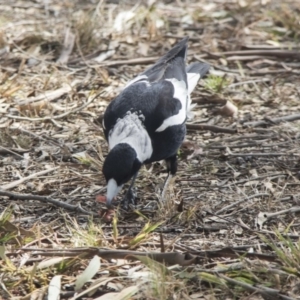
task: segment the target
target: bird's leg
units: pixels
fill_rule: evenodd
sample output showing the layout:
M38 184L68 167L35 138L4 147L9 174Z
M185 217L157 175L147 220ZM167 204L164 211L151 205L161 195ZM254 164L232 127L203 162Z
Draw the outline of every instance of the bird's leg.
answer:
M124 197L121 202L121 206L124 210L128 210L130 204L135 205L135 194L132 189L133 189L134 184L138 174L137 172L133 177L130 185Z
M170 172L168 172L168 174L164 183L163 188L161 195L161 200L163 201L167 198L165 198L168 187L170 182L172 178L172 176Z
M166 192L168 188L170 182L173 176L176 174L177 170L177 155L173 155L175 156L169 157L166 161L168 175L164 183L163 189L161 195L161 200L164 201L165 199Z

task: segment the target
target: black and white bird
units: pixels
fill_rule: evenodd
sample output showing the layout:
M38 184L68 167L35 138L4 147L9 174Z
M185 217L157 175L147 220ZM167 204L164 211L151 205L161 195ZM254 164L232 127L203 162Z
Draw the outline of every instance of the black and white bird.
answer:
M109 145L109 151L103 166L103 173L107 182L106 204L110 207L113 199L120 191L125 183L133 179L123 201L124 207L128 207L128 203L133 201L134 196L132 190L137 175L142 165L162 160L166 161L168 175L163 190L163 198L168 182L177 170L177 152L183 141L186 133L185 123L192 107L190 95L199 81L209 70L209 64L197 62L186 67L185 62L186 58L188 37L185 37L152 66L128 83L119 95L108 105L102 122L104 133Z

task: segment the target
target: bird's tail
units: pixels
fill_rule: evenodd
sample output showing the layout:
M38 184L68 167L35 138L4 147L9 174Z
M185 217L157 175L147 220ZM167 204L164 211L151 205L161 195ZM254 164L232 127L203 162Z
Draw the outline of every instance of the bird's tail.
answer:
M183 80L187 83L185 68L185 62L187 51L187 47L188 37L185 37L172 48L152 66L139 75L146 75L150 82L154 82L159 80L163 78L168 79L174 78L180 81Z
M194 116L191 112L192 108L196 105L192 105L190 95L196 86L199 80L205 76L208 71L210 67L207 63L197 62L185 67L185 63L187 52L187 44L189 37L185 37L172 48L152 66L139 75L141 76L145 76L150 82L154 82L164 78L164 79L177 80L180 82L184 82L186 87L177 86L180 88L187 88L187 118L190 119Z
M190 95L195 88L199 80L203 78L207 73L210 67L210 65L206 63L199 62L195 62L186 67L187 78L188 86L188 94L189 100L188 98L187 113L187 117L190 121L193 117L192 109L196 106L196 104L192 104Z
M191 93L195 88L199 80L203 78L207 73L210 67L210 65L206 63L199 62L195 62L186 67L187 76L188 84L188 93L191 94Z

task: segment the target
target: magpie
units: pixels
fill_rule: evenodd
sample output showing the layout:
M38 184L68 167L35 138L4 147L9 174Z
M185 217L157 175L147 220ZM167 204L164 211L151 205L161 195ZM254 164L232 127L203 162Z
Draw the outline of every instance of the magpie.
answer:
M187 52L188 37L185 37L154 64L128 83L118 96L110 102L104 114L102 123L104 134L109 146L109 152L103 164L103 173L107 183L106 205L110 207L114 198L120 191L125 183L132 179L130 186L122 202L123 208L128 208L128 204L134 202L133 188L136 177L142 165L162 160L166 161L168 175L163 188L162 197L164 199L165 190L171 178L177 172L177 152L183 141L186 133L185 121L190 115L190 111L192 107L190 95L199 81L208 71L210 66L206 63L196 62L186 67L185 63Z

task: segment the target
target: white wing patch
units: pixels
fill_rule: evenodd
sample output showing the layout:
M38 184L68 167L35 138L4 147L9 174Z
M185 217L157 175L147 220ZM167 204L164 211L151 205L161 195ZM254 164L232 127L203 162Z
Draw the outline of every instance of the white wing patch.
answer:
M187 118L189 121L193 119L194 115L194 114L192 111L192 110L196 105L197 104L192 104L192 101L190 95L193 91L195 88L197 84L200 79L200 74L198 73L187 73L188 89L188 95L187 114Z
M178 113L178 114L172 116L164 120L161 126L157 129L156 128L156 132L160 132L165 130L166 128L171 126L183 124L186 119L187 114L188 96L188 90L186 85L184 81L180 81L174 78L170 79L165 79L173 84L174 88L174 93L173 97L178 99L181 103L182 106Z
M115 146L120 143L126 143L130 145L137 153L137 157L142 163L151 157L153 150L152 143L148 133L143 125L142 121L143 115L139 115L135 112L131 112L129 111L123 118L119 118L113 128L109 133L108 141L110 150Z
M124 88L125 89L127 88L134 83L138 81L142 81L148 83L149 85L148 79L147 81L148 77L145 75L140 75L138 76L132 80L128 82Z
M187 73L188 89L188 94L191 94L195 88L200 78L200 74L198 73Z

